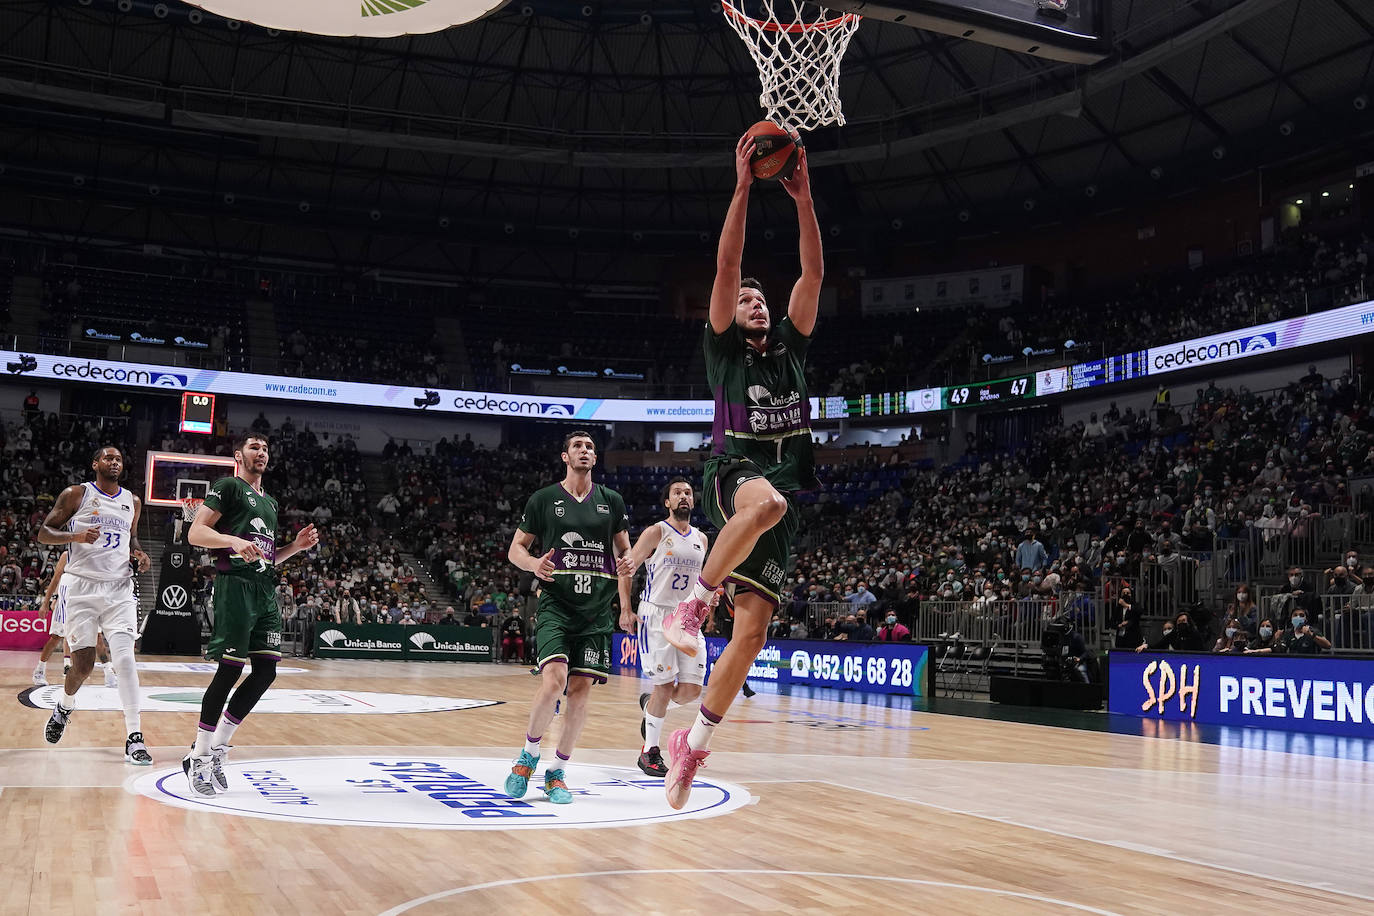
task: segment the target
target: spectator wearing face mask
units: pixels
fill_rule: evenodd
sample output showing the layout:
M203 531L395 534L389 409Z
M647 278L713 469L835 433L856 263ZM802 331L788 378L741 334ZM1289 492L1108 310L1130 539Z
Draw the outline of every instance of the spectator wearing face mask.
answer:
M1250 640L1244 654L1272 654L1279 638L1271 619L1263 618L1259 624L1256 637Z
M1225 621L1222 632L1212 647L1212 651L1218 654L1237 652L1235 648L1238 640L1243 651L1246 643L1246 635L1238 619L1233 615L1229 615Z
M768 639L773 640L787 637L790 628L785 620L783 620L780 615L775 613L769 623L766 634Z
M1288 625L1279 636L1273 650L1276 654L1317 655L1323 650L1330 650L1332 645L1319 630L1311 625L1303 609L1296 607L1292 610Z
M1326 593L1330 595L1347 596L1353 594L1356 586L1350 579L1346 566L1338 566L1325 570L1327 581Z
M1122 588L1116 600L1116 608L1114 616L1116 631L1114 646L1118 650L1135 649L1145 643L1141 623L1141 612L1135 604L1133 590L1128 584Z
M1178 614L1171 627L1166 623L1161 638L1153 645L1142 644L1136 648L1137 653L1148 648L1152 651L1189 651L1198 652L1205 651L1205 637L1192 622L1190 615L1184 612Z
M1235 615L1243 628L1253 635L1258 625L1259 612L1252 587L1247 584L1238 585L1235 595Z
M887 615L877 633L877 640L886 642L899 641L908 641L911 637L911 632L907 627L899 622L895 612L890 611Z
M1041 570L1047 567L1049 562L1048 552L1042 543L1037 540L1037 531L1032 528L1027 530L1023 541L1017 546L1015 558L1017 568L1024 570Z
M856 590L853 594L849 596L848 601L856 608L865 607L873 603L877 600L875 595L869 591L866 582L860 581Z
M867 617L867 612L860 609L856 615L856 621L855 628L850 638L854 640L865 641L873 641L875 637L875 633L873 628L869 623Z
M1305 576L1299 567L1294 566L1289 568L1287 572L1287 580L1285 586L1279 590L1279 594L1288 596L1287 604L1290 610L1301 609L1304 613L1305 618L1309 621L1315 620L1320 611L1320 600L1307 582Z

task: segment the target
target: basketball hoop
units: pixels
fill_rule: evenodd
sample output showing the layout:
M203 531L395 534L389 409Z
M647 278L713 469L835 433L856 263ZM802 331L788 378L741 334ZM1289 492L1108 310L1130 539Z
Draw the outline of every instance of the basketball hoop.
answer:
M184 521L188 524L194 523L196 517L203 500L192 496L188 496L179 500L181 507L181 514Z
M747 0L722 0L722 11L727 21L745 43L758 68L761 84L760 103L770 119L789 129L810 130L827 124L845 124L839 93L840 62L862 17L851 13L838 13L804 0L754 0L749 6L758 8L758 17L743 12Z

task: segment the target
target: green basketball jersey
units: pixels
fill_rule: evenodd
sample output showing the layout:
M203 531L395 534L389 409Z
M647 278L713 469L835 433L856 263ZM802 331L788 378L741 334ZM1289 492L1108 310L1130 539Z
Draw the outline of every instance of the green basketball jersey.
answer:
M708 322L704 336L707 377L715 399L713 455L746 459L754 463L780 492L788 492L816 488L810 410L805 377L805 362L811 339L798 332L790 320L785 318L771 331L766 349L762 354L751 346L736 323L718 336Z
M551 599L559 610L581 626L611 626L610 608L618 590L613 543L616 534L629 528L623 499L617 492L596 484L584 499L578 501L560 484L542 488L530 497L519 525L520 530L535 536L534 554L540 556L552 549L554 566L553 581L541 583L544 598ZM546 604L541 600L541 614Z
M252 541L260 548L267 562L246 562L225 548L212 550L219 573L276 578L274 569L277 523L277 503L275 499L257 491L239 477L223 477L213 483L204 501L205 507L219 512L221 517L214 527L216 531Z

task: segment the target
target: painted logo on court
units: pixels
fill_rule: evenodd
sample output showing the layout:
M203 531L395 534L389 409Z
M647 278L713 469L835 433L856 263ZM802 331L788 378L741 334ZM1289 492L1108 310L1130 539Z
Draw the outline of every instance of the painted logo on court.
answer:
M360 714L398 714L453 711L499 705L495 700L350 691L269 689L254 709L254 714L265 713L312 714L327 713ZM199 710L204 692L204 686L140 686L142 712L182 712ZM116 711L123 709L117 689L88 684L80 691L80 705L83 710ZM19 703L30 708L52 710L55 705L62 685L26 688L18 694Z
M576 799L569 805L551 805L542 793L542 770L537 772L524 799L510 799L502 789L511 764L507 759L400 755L284 758L230 762L225 769L231 787L227 793L207 799L192 795L180 766L143 775L130 786L133 792L181 808L300 823L451 830L490 830L618 827L715 816L736 810L752 801L747 789L728 783L696 780L688 805L679 812L668 807L661 779L647 778L635 768L574 764L567 768L567 782Z
M198 673L212 675L216 673L219 667L218 662L147 662L139 661L136 669L141 672L180 673ZM296 667L289 667L278 665L275 670L277 675L310 673L311 669Z

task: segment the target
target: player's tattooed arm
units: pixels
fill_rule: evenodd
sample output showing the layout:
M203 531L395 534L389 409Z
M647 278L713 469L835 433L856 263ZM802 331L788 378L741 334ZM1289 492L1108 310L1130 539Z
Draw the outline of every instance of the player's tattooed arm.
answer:
M80 532L68 531L65 527L80 508L84 489L81 485L72 485L63 490L45 519L37 534L38 543L49 545L61 545L73 543L93 544L100 538L100 526L92 526Z

